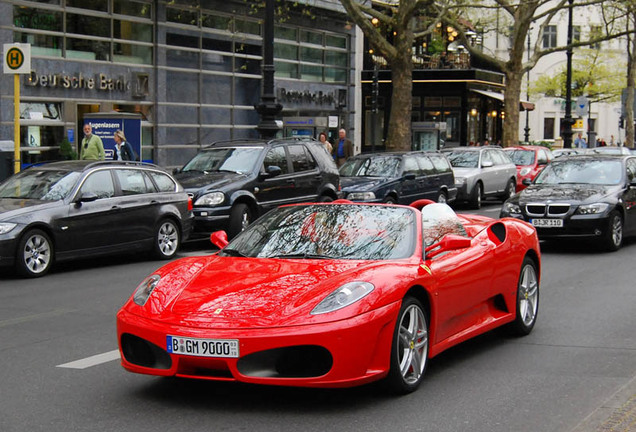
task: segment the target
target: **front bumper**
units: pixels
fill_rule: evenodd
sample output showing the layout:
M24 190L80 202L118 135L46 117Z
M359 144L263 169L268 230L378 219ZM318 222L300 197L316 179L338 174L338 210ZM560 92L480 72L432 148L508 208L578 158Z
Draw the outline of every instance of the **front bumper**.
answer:
M573 215L563 218L563 227L535 227L537 234L540 239L566 238L595 238L605 236L609 228L609 214L603 214L601 215ZM502 212L499 217L512 217L523 220L532 224L532 220L537 218L516 214L507 214Z
M229 225L231 211L231 207L227 206L222 207L208 208L194 207L192 212L194 217L193 225L191 235L192 238L206 236L215 231L220 230L227 230Z
M380 379L388 373L390 366L390 353L395 323L401 305L397 302L357 317L335 322L302 326L237 329L233 330L223 329L196 328L163 323L137 316L122 309L117 316L117 330L122 365L126 370L137 373L164 376L172 376L221 381L237 381L260 384L311 387L350 387ZM167 353L167 335L209 339L239 339L239 358L213 358Z

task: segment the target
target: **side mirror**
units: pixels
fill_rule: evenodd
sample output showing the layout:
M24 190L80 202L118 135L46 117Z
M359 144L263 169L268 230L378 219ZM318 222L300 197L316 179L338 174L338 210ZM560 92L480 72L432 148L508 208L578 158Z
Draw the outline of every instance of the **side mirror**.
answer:
M522 184L526 186L530 186L528 185L532 184L532 180L528 178L526 178L522 180Z
M264 177L266 178L270 178L275 177L281 174L282 174L282 170L279 166L271 165L267 167Z
M172 171L173 174L177 174L181 172L181 168L174 168Z
M494 163L491 161L485 161L480 165L484 168L494 167Z
M405 180L415 180L416 176L414 173L408 173L403 176L404 181Z
M77 202L79 203L86 202L91 202L95 201L100 198L94 193L89 192L85 193L82 193L79 198Z
M210 241L216 246L220 249L222 249L229 243L228 239L227 234L226 232L221 230L222 231L217 231L212 233L210 236Z
M470 238L454 234L448 234L442 238L442 240L429 246L425 250L427 258L431 258L443 252L467 248L471 245L472 239Z

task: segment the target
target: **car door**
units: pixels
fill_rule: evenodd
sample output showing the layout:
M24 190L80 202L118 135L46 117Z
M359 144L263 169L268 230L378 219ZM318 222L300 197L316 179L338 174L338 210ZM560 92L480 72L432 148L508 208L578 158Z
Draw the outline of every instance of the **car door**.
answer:
M69 206L67 217L60 220L60 231L63 233L58 240L58 249L59 253L83 251L85 255L101 251L105 248L124 241L124 236L117 228L120 223L121 214L119 204L120 198L116 196L114 181L109 169L101 169L90 173L84 180Z
M315 202L318 198L318 194L322 181L322 177L314 158L306 147L300 143L296 145L290 145L286 147L292 168L292 175L295 187L294 189L295 193L293 198L295 202Z
M416 158L412 155L407 154L402 156L401 169L402 174L401 189L398 199L399 203L407 205L416 200L420 193L421 187L420 180L421 182L421 170Z
M632 234L636 232L636 187L629 185L636 180L636 158L629 158L626 160L627 180L628 184L624 193L623 200L625 204L625 209L626 213L625 220L625 231Z
M438 195L441 185L441 180L435 169L433 163L427 155L422 153L414 155L418 162L421 172L420 176L418 178L420 186L418 195L416 199L426 199L437 200Z
M160 200L153 184L143 170L132 168L120 168L112 170L122 195L118 198L119 214L119 225L117 229L122 236L125 243L133 243L149 239L153 237L158 217L157 209L160 205Z
M279 145L270 148L266 151L261 172L254 184L253 192L262 211L266 212L278 206L286 203L295 202L296 190L296 183L291 171L285 146ZM268 173L269 167L276 167L280 169L280 174L273 176Z
M486 195L490 195L496 193L498 190L498 168L495 164L492 151L487 149L481 150L480 165L481 177L484 188L482 192Z

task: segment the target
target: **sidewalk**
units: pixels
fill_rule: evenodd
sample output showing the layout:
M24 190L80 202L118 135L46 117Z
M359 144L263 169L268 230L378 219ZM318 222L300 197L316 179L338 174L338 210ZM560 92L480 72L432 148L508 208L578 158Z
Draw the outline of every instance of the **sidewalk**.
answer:
M615 393L610 399L605 402L570 432L636 432L636 375L624 386Z

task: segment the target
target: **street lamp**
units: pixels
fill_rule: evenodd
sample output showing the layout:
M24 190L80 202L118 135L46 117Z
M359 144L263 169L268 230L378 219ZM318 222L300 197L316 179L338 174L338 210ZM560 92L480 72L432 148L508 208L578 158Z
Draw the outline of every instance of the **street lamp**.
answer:
M571 113L572 91L572 56L573 54L571 45L572 41L573 25L572 27L573 4L573 0L568 0L569 7L568 14L568 23L567 42L568 46L567 51L566 90L566 101L563 134L563 144L564 148L572 148L572 128L574 121Z
M529 136L530 132L529 121L529 111L526 107L526 113L524 133L524 141L529 144ZM530 60L530 51L531 47L530 30L529 28L527 38L527 53L528 63ZM530 72L530 68L527 71L527 81L526 98L529 102Z
M261 98L260 104L254 106L260 117L260 121L257 127L262 139L270 139L275 138L279 128L275 118L282 109L282 105L276 102L276 97L274 91L274 72L275 72L273 56L274 34L274 0L266 0L264 27L263 52L263 80Z

